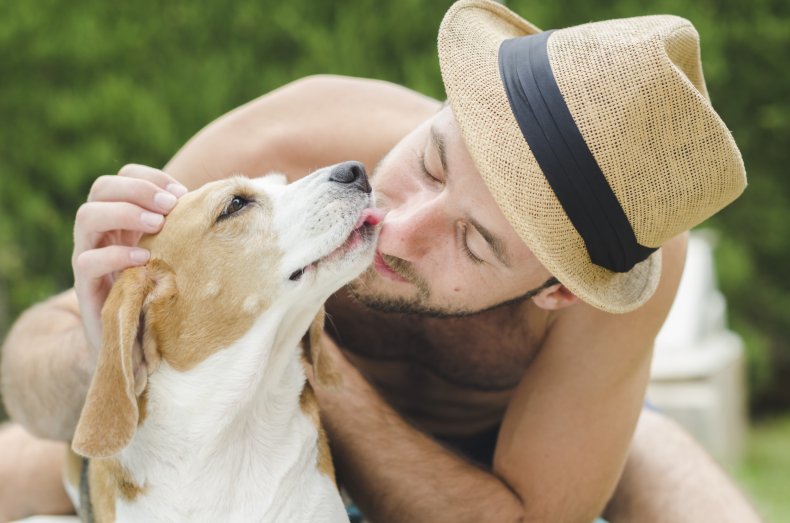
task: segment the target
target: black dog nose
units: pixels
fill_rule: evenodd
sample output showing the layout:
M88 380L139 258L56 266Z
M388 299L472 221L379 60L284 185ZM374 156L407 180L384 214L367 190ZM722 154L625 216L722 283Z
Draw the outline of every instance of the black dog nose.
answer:
M337 165L333 168L330 174L329 180L339 183L348 184L366 193L370 193L371 189L364 166L359 162L353 161L349 161Z

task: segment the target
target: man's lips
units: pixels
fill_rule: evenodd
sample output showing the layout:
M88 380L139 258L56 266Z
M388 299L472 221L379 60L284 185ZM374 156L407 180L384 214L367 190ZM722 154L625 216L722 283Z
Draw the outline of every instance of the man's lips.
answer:
M374 259L373 265L376 271L381 275L386 278L396 282L409 282L401 276L396 272L388 265L379 251L377 250L375 254Z

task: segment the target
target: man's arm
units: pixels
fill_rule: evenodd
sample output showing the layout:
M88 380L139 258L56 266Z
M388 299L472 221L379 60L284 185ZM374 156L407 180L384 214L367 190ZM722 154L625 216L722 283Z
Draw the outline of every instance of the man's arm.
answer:
M187 143L163 169L192 189L212 180L239 173L252 177L275 171L286 174L290 182L302 177L318 168L348 160L362 161L369 173L399 140L440 109L441 103L404 87L382 81L323 75L296 81L246 104L215 120Z
M608 314L581 303L560 311L549 327L549 332L538 355L525 373L505 414L494 458L494 471L508 482L524 502L527 512L537 521L591 521L602 513L615 488L625 463L630 442L641 411L650 368L654 339L669 311L679 283L685 257L686 235L668 241L662 250L662 271L660 284L653 297L635 312L619 315Z
M644 410L641 416L631 446L625 469L612 499L604 512L605 518L612 523L639 522L668 523L709 521L758 522L760 518L745 496L706 451L676 423L665 416L654 411Z
M276 170L285 173L293 180L318 167L350 159L362 160L370 170L394 144L438 109L439 102L402 87L379 81L326 76L300 80L250 102L211 123L182 148L165 168L165 173L140 166L127 166L118 173L131 175L104 177L93 186L98 206L89 207L78 217L74 241L91 244L74 250L75 282L107 280L109 275L131 265L128 255L129 249L135 246L141 232L155 232L137 223L140 209L156 212L152 194L167 187L168 180L176 179L189 188L195 188L208 181L239 173L255 176ZM17 322L2 347L3 394L9 413L29 430L39 436L65 440L70 439L80 411L93 367L96 349L86 341L85 330L96 340L102 299L99 292L86 305L83 291L79 306L75 292L71 290L29 309ZM113 235L109 241L114 249L102 250L106 245L94 240L98 234ZM118 223L117 230L106 231L108 222Z
M65 467L66 447L65 443L36 439L18 425L8 423L0 425L0 503L0 521L7 522L42 514L74 514L74 508L64 488L63 481L63 471Z
M30 308L18 319L8 334L3 347L1 383L3 398L9 415L33 434L51 439L68 440L73 433L90 381L92 366L79 317L79 310L74 290L68 290Z

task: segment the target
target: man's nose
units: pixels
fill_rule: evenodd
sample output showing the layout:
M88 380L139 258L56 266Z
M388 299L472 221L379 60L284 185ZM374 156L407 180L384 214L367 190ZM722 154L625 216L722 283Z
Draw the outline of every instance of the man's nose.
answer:
M330 174L329 180L338 183L344 184L366 193L370 193L371 189L364 166L359 162L353 161L349 161L337 165L333 168Z
M390 209L385 219L380 233L379 246L382 252L410 261L415 261L424 256L432 249L442 242L451 226L448 218L438 201L425 201L417 204Z

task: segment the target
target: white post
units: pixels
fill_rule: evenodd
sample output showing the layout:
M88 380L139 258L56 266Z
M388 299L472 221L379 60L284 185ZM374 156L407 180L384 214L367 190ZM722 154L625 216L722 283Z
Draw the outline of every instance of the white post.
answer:
M742 339L726 327L726 301L716 287L715 272L711 243L704 232L693 232L690 237L687 259L677 296L668 318L657 337L647 397L649 402L685 427L716 459L728 466L736 465L742 456L747 424L747 395L745 383L745 361Z

